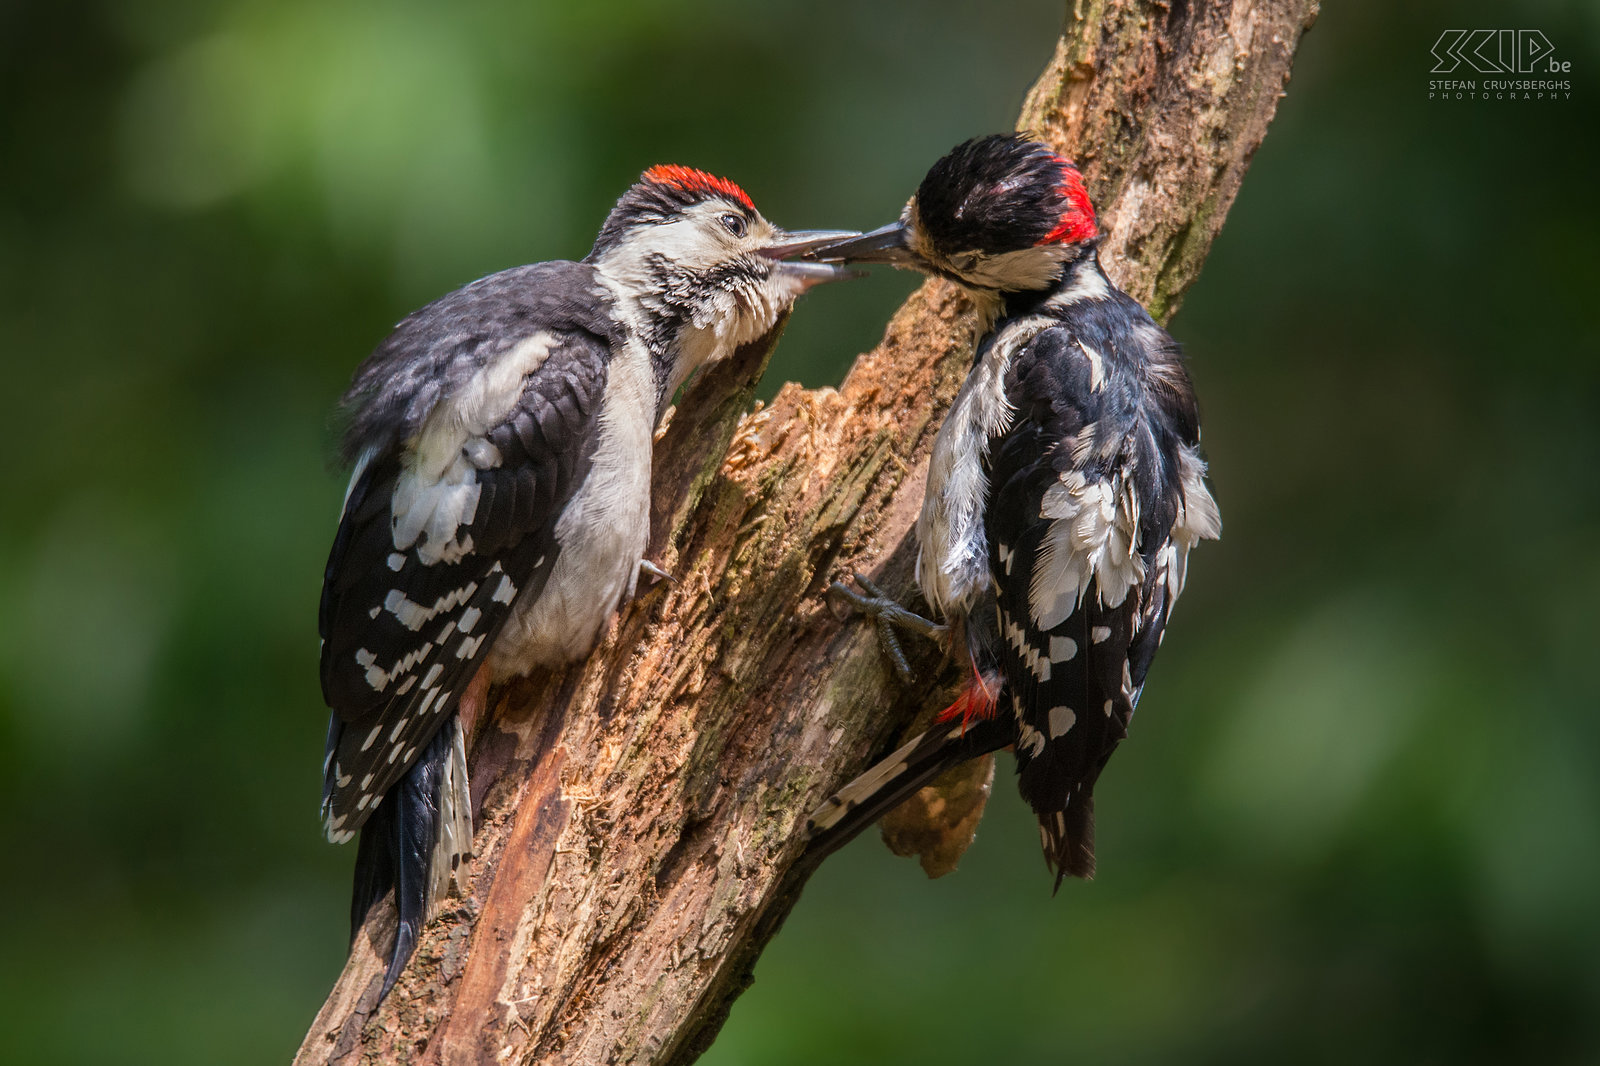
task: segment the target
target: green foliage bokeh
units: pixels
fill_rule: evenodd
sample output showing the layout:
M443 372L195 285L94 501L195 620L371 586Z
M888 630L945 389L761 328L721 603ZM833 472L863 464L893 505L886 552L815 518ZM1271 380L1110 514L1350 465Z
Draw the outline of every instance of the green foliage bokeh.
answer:
M1600 737L1595 663L1600 651L1600 370L1597 316L1600 11L1586 3L1333 0L1304 44L1293 83L1203 275L1172 327L1191 355L1226 537L1203 547L1132 733L1099 788L1101 876L1051 896L1032 827L1002 767L991 811L960 873L934 883L866 837L827 864L777 938L707 1063L1588 1062L1600 1057ZM1007 126L1054 43L1060 0L1000 4L803 2L378 4L344 0L80 0L0 5L0 405L8 448L0 516L0 903L7 920L0 990L6 1061L44 1063L286 1062L340 966L351 851L323 844L315 821L324 716L316 682L315 598L343 484L332 464L331 405L359 358L408 310L473 277L520 262L583 255L611 200L649 163L679 161L733 176L784 226L865 228L890 219L929 162L959 139ZM1538 26L1573 67L1570 101L1427 100L1431 47L1444 28ZM834 384L914 282L901 274L808 295L766 383Z

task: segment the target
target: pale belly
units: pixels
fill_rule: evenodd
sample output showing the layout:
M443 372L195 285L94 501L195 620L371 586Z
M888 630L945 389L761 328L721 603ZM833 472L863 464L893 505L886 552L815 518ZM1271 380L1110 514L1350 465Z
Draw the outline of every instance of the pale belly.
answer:
M654 390L628 361L618 360L612 363L613 377L600 418L600 436L591 470L564 510L555 531L560 550L548 580L535 600L518 599L510 618L496 640L489 659L490 678L498 680L581 658L592 649L606 624L623 601L633 595L639 565L648 543Z

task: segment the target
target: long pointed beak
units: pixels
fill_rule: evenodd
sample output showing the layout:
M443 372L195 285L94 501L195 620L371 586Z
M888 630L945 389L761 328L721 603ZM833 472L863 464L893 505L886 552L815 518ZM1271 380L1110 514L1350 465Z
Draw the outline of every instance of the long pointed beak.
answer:
M832 230L808 230L787 232L780 234L780 243L768 246L760 250L760 254L769 258L783 260L808 253L819 247L862 236L858 231Z
M802 291L818 284L862 276L860 272L851 270L839 264L815 261L809 254L815 249L860 236L858 231L813 230L787 232L780 235L780 242L761 249L760 254L769 258L788 261L780 262L775 269L800 283ZM813 261L793 262L793 257L804 255Z
M853 237L814 246L807 254L807 258L830 262L886 263L905 268L918 269L922 264L922 259L912 251L908 243L908 226L902 220Z

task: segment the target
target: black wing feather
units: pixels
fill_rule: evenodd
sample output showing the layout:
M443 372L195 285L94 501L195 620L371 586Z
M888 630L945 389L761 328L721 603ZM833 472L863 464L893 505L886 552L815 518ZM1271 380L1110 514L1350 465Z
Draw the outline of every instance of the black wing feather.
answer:
M1011 359L1005 386L1016 416L1008 430L991 440L988 464L991 485L986 526L1001 632L998 646L1019 733L1017 751L1020 790L1039 815L1046 858L1060 875L1093 876L1093 787L1101 771L1127 730L1143 679L1166 619L1165 586L1154 562L1173 525L1176 462L1167 460L1178 444L1161 419L1152 423L1135 380L1114 346L1127 332L1104 331L1100 366L1095 366L1070 324L1044 329ZM1105 605L1094 587L1058 626L1042 630L1032 615L1031 579L1054 520L1041 516L1046 492L1073 471L1091 483L1123 476L1140 502L1137 552L1144 558L1144 577L1119 604Z
M416 544L401 552L393 546L391 509L396 486L404 475L406 435L374 433L391 444L371 458L353 485L327 567L320 614L323 695L333 709L322 807L330 835L341 836L361 826L453 712L458 698L490 651L517 597L537 597L558 556L555 521L590 467L611 349L610 340L569 317L554 316L550 298L514 314L500 305L510 297L503 286L486 279L439 302L451 304L439 328L455 359L465 358L460 325L480 303L485 319L517 325L522 334L497 338L469 358L475 368L540 330L554 335L548 357L525 380L510 415L484 436L500 455L499 465L474 471L480 489L474 516L454 538L468 548L457 561L423 562ZM471 378L447 360L424 361L433 371L420 377L421 387ZM382 402L398 418L411 409L384 390ZM426 333L428 321L421 311L401 327ZM357 385L371 389L369 368L363 367ZM392 339L373 359L397 345Z

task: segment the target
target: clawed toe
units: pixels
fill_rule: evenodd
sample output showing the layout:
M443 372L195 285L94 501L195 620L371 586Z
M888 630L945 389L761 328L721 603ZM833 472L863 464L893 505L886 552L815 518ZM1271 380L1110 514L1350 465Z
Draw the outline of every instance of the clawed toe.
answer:
M645 591L650 590L663 583L676 584L677 580L673 575L661 567L647 559L640 559L638 566L638 572L640 579L648 576L648 580L645 584Z
M947 627L908 610L863 574L856 572L852 578L866 593L858 592L842 582L831 583L828 592L832 598L843 601L872 620L879 636L880 643L900 678L908 684L914 680L914 675L900 641L897 629L905 629L935 640L941 640L947 632Z

